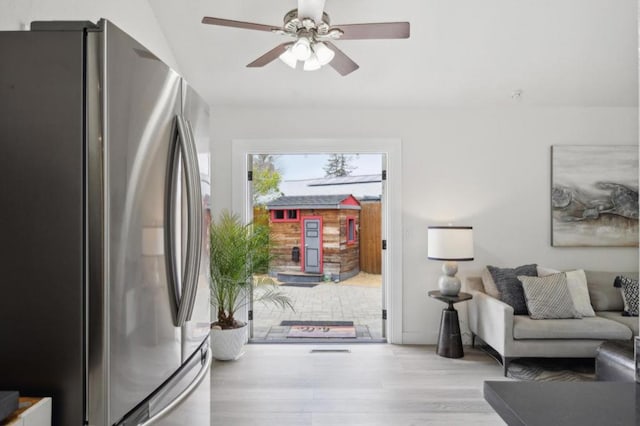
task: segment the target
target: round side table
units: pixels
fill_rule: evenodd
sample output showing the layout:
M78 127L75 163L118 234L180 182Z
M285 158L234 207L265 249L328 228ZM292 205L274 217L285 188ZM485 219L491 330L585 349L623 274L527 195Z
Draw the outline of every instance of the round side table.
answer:
M442 295L440 291L429 291L428 295L433 298L448 304L447 308L443 309L442 314L438 342L436 349L437 354L443 357L452 358L460 358L464 356L457 310L452 306L456 303L472 299L472 295L467 293L461 292L455 296Z

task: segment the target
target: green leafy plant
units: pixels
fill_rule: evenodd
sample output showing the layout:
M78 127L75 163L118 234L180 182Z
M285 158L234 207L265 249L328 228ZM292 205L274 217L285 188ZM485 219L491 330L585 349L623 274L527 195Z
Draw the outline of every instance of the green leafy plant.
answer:
M213 308L217 313L217 321L211 325L224 329L237 328L245 325L235 320L236 311L248 303L254 289L253 300L264 303L272 303L284 309L288 307L293 310L293 306L289 297L278 289L273 280L266 277L260 278L254 277L255 274L267 272L271 257L269 243L269 226L258 224L243 224L239 216L223 210L218 221L213 221L210 226L210 275L211 303Z

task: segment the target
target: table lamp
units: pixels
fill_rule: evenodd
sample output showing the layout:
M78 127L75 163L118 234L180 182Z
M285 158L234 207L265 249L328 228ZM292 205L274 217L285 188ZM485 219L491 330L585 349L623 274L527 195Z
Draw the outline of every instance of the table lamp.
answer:
M461 286L461 281L456 275L458 270L457 261L472 261L474 256L472 227L468 226L428 226L428 259L445 261L442 268L444 274L439 279L438 283L439 289L442 295L451 296L455 296L459 293Z

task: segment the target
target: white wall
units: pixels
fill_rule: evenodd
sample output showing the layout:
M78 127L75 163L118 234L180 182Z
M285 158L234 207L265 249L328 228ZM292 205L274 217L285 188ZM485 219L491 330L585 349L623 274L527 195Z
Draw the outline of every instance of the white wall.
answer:
M0 30L20 30L28 27L29 22L40 20L87 20L95 23L101 18L109 19L117 26L125 31L174 69L179 71L178 64L170 47L147 0L4 0L0 0Z
M427 225L448 223L474 225L476 261L459 264L461 274L471 274L487 264L509 267L531 262L560 269L581 268L620 271L638 270L638 250L634 248L551 248L550 243L550 146L557 144L638 144L638 110L634 108L530 108L519 106L502 109L320 110L235 109L212 111L213 201L216 214L221 208L231 208L231 144L234 139L270 138L299 139L326 138L400 138L402 142L402 164L403 283L390 283L403 286L403 343L435 343L443 304L428 298L426 291L436 289L441 263L426 259ZM466 311L463 306L458 306L465 329Z

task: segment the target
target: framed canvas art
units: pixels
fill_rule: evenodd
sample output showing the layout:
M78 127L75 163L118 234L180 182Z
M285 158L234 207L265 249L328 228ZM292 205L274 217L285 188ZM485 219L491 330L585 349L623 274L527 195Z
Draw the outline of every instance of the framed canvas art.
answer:
M581 247L595 246L638 247L638 146L605 146L557 145L552 147L551 206L552 213L551 222L552 246L567 246Z

